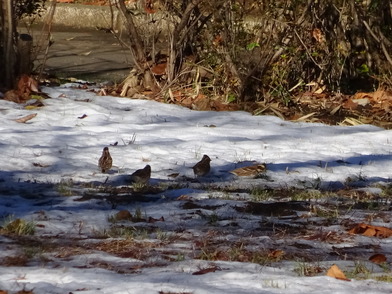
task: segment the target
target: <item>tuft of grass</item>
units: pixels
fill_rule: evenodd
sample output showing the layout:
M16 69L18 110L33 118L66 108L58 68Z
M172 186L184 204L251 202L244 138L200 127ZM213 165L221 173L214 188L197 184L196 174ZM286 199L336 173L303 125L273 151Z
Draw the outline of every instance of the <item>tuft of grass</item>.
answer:
M60 195L65 196L73 196L74 194L74 193L71 188L73 187L73 183L72 179L68 179L70 180L61 180L55 187L56 190Z
M133 188L135 192L143 192L143 191L148 185L149 184L145 183L136 182L132 184L132 188Z
M219 217L217 213L215 212L212 213L207 215L203 215L205 219L206 219L209 224L213 225L217 223L219 221Z
M219 251L215 250L211 250L203 249L202 248L200 256L198 258L202 260L213 261L219 260L218 259Z
M238 162L251 161L251 151L249 150L244 150L242 154L238 154L236 150L235 153L235 158L234 162Z
M170 235L166 232L160 229L158 229L155 231L157 239L161 241L168 241L170 239Z
M266 189L262 187L253 187L250 192L251 197L253 201L258 202L269 200L274 197L274 191L272 190Z
M312 213L318 217L324 218L330 220L336 220L339 218L340 214L339 208L337 207L336 207L333 209L317 206L313 206L312 209Z
M381 196L385 197L389 197L392 196L392 184L388 184L390 185L383 186L379 186L379 187L381 190Z
M142 211L140 207L137 207L135 210L134 214L134 218L136 219L140 219L139 220L143 218L142 213Z
M355 262L355 265L353 270L349 272L347 272L347 278L360 279L370 279L372 274L372 271L368 269L364 263L360 262Z
M185 260L185 255L182 253L178 253L175 259L176 262L180 262Z
M108 229L97 230L93 230L93 234L95 238L99 239L116 238L133 239L134 237L134 228L128 227L112 227Z
M281 286L279 282L278 281L270 280L264 280L263 283L264 286L266 287L278 289L284 288L285 290L287 287L287 285Z
M2 261L2 265L5 266L26 266L29 260L29 258L24 254L20 254L16 256L6 256Z
M315 276L325 271L325 268L323 268L317 264L313 264L304 262L299 262L293 271L299 276L301 277L308 276Z
M36 229L36 225L35 222L31 221L27 221L23 219L18 218L16 219L15 220L13 216L8 216L3 222L3 224L0 230L1 233L6 234L12 234L20 236L25 235L34 235Z
M43 253L44 252L42 247L38 246L39 247L32 246L28 246L23 248L23 256L24 254L27 258L31 259L37 256L41 256Z
M374 277L375 280L381 282L385 282L392 283L392 275L381 275L383 276L378 276Z
M319 199L323 197L323 193L321 191L317 190L297 190L292 193L291 198L292 201L304 201L315 200Z

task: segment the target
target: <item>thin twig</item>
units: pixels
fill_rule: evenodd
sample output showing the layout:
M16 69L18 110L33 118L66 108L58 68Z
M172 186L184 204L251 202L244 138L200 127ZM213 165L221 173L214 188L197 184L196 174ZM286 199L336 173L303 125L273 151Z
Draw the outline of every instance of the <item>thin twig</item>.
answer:
M363 20L363 24L364 24L366 28L374 39L378 42L380 42L379 38L376 35L372 30L369 25L366 21L367 20Z
M307 53L310 58L314 63L316 66L320 68L320 70L323 70L323 67L319 64L316 62L311 53L304 42L303 41L302 39L297 32L296 28L295 30L294 28L294 32L297 37L301 43L304 47Z
M390 55L389 55L384 43L385 42L381 42L381 47L386 58L391 65L392 65L392 59Z
M387 50L383 41L379 38L376 35L372 30L369 25L365 20L363 20L363 24L364 24L366 28L374 39L379 43L380 43L382 50L386 58L391 65L392 65L392 59Z

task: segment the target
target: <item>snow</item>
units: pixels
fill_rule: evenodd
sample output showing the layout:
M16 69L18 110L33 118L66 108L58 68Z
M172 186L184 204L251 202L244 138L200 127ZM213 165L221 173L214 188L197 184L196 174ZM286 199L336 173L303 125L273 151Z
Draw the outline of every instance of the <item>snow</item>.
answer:
M340 236L341 241L324 242L291 238L275 239L274 234L280 225L295 225L300 228L310 221L321 227L322 220L314 216L306 219L291 216L278 217L247 213L237 209L251 199L249 190L255 188L298 188L335 190L350 185L368 192L379 193L381 187L390 184L392 165L392 136L390 131L369 125L347 127L285 121L273 116L254 116L245 112L197 112L178 106L146 100L98 96L92 91L74 89L74 83L42 90L52 97L44 101L45 107L29 110L11 102L0 100L0 216L18 218L37 223L36 233L24 242L3 234L0 240L0 259L21 254L33 249L39 251L24 266L0 264L0 290L15 292L24 288L39 293L190 293L198 294L207 293L392 293L392 284L369 278L344 281L325 276L326 270L334 263L349 271L356 267L358 261L372 269L373 275L391 275L390 263L385 273L378 265L367 262L371 254L381 252L391 259L392 240L347 235L340 221L325 227ZM213 244L231 252L233 244L242 243L258 252L291 245L304 247L293 249L293 254L314 255L323 271L312 277L298 275L295 271L302 263L302 259L266 263L210 260L199 259L203 249ZM159 193L144 195L146 201L128 201L113 204L105 198L111 195L104 187L129 187L128 176L147 164L152 166L151 187L165 188ZM157 222L119 222L119 229L132 228L134 235L126 240L117 236L106 236L114 224L109 219L122 209L127 209L134 215L139 208L143 218L153 217ZM236 177L228 172L233 169L257 163L267 163L267 177L255 179ZM204 154L210 155L212 171L208 176L195 179L191 168ZM102 174L96 166L104 146L109 146L114 165L108 174ZM341 217L364 221L367 214L360 210L354 210ZM390 217L387 211L384 216L377 215L373 224L390 227ZM13 120L33 112L39 114L25 124ZM202 275L192 275L196 271L213 266L218 270ZM329 250L341 250L345 256L322 255ZM334 205L342 200L337 196L322 201ZM186 200L198 206L187 209L183 206ZM362 259L352 253L350 246L359 250ZM310 214L306 207L297 216ZM167 175L180 173L175 180ZM82 202L81 196L93 195ZM94 246L108 246L103 251ZM119 193L117 197L133 197ZM273 228L266 225L271 223L278 226ZM125 248L117 252L116 246Z

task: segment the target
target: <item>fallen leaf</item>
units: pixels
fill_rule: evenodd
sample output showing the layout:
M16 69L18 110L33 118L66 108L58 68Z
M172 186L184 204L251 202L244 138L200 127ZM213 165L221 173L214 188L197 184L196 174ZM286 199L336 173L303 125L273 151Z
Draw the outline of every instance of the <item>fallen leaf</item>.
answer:
M347 109L354 110L358 108L358 104L353 101L352 99L348 99L343 105L343 108Z
M93 51L90 51L82 53L78 54L81 56L87 56L91 54L92 52Z
M34 292L33 291L25 290L21 290L15 293L16 294L34 294Z
M189 195L188 195L185 194L180 196L176 199L179 200L189 200L190 199Z
M131 220L132 218L132 214L127 210L123 210L119 211L119 212L115 214L115 219L118 220Z
M331 266L329 270L328 270L326 275L330 277L332 277L341 280L350 281L350 279L347 279L347 278L343 272L342 272L338 266L334 264L334 265Z
M161 218L157 219L153 218L154 217L149 217L147 222L150 223L154 223L160 221L164 221L164 217L162 215Z
M314 39L315 38L317 42L321 43L325 41L325 38L320 29L316 28L312 31L312 35Z
M278 250L275 250L271 251L268 255L268 257L275 259L278 259L284 256L285 254L286 253L282 250L276 249Z
M37 113L33 113L33 114L28 115L18 119L13 120L19 123L24 123L33 118L37 116Z
M387 238L392 236L392 230L386 227L377 226L369 225L364 223L360 223L348 231L351 234L359 234L365 236L372 237Z
M3 99L9 101L15 102L16 103L20 103L21 101L19 93L15 90L10 90L6 92Z
M171 173L173 174L169 174L168 177L173 178L174 178L178 177L179 173Z
M368 259L372 262L377 264L381 264L387 261L387 259L385 255L383 254L375 254L373 255Z
M29 96L31 92L39 92L39 88L38 81L37 81L32 77L25 74L24 74L19 78L17 86L18 92L22 94L27 93Z
M79 119L83 119L87 117L87 116L88 115L84 114L81 116L77 118Z
M151 72L155 75L159 75L158 76L162 75L166 73L167 63L161 63L156 65L151 68Z
M218 270L221 270L221 268L217 266L213 266L211 267L205 268L198 271L192 273L192 275L203 275L209 273L214 272Z

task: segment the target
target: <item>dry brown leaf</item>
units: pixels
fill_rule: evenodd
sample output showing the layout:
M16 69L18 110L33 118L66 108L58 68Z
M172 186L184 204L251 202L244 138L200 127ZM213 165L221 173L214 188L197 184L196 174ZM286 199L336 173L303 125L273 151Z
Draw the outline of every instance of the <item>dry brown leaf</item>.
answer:
M331 266L327 272L327 276L335 278L341 280L350 281L350 279L347 279L347 278L343 272L342 272L338 266L334 264L334 265Z
M176 199L179 200L189 200L190 198L190 196L185 194L180 196Z
M354 110L358 108L358 104L353 101L355 100L351 99L349 99L343 104L343 108L347 109Z
M377 232L375 228L371 226L370 226L366 227L366 228L362 234L364 236L371 237L376 236Z
M167 63L165 62L166 63L161 63L156 65L151 68L151 72L155 75L160 76L165 74L166 73Z
M210 99L206 96L202 94L200 94L194 99L193 104L195 110L204 111L206 111L211 110Z
M156 219L152 217L149 217L147 221L149 223L156 223L154 222L163 221L161 222L165 221L163 216L162 216L158 219Z
M13 120L19 123L23 123L27 122L27 121L32 119L37 116L37 113L33 113L33 114L28 115L18 119Z
M359 92L355 94L352 98L353 99L359 99L368 98L372 98L372 93Z
M168 177L173 178L175 178L179 176L179 173L172 173L168 175Z
M372 262L377 264L381 264L387 261L387 259L385 255L383 254L375 254L373 255L368 259Z
M351 234L360 234L365 236L372 237L387 238L392 236L392 230L388 228L379 226L367 225L369 224L360 223L353 228L348 231Z
M15 293L16 294L34 294L34 292L33 291L25 290L21 290Z
M210 266L212 267L205 268L198 271L192 273L192 275L201 275L217 271L217 270L221 270L221 268L217 266Z
M312 35L316 40L316 41L320 43L325 41L325 38L320 29L316 28L312 31Z
M39 91L38 86L39 88L38 82L33 77L23 74L18 81L17 88L19 93L23 94L26 93L30 94L32 92L37 92Z
M127 210L123 210L119 211L119 212L115 214L115 219L118 220L131 220L132 218L132 214Z
M271 251L268 255L268 257L275 259L277 259L282 258L285 254L286 253L282 250L276 249L278 250L275 250Z
M21 101L19 93L15 90L11 90L7 91L4 95L4 100L11 101L16 103L20 103Z
M374 92L373 99L376 101L380 101L385 100L390 101L392 97L392 94L389 92L384 91L380 90L376 90L378 91Z

